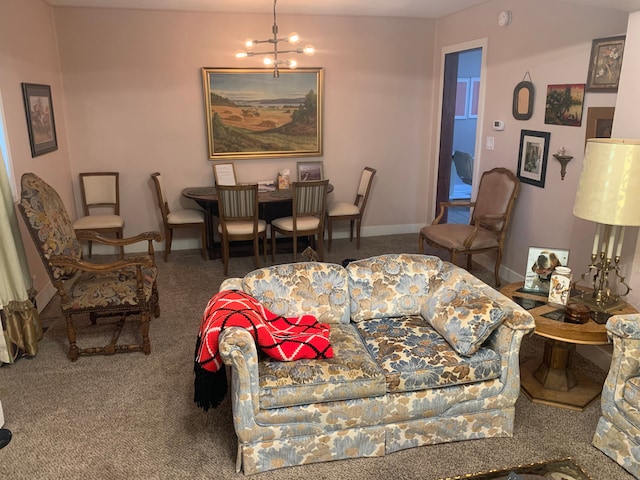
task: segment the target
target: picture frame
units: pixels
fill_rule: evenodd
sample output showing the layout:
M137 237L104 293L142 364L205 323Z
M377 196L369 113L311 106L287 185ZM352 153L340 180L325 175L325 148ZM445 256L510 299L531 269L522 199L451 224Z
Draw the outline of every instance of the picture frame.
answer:
M529 247L525 272L525 279L523 287L523 291L535 293L539 293L547 295L549 292L550 279L554 269L558 266L568 266L569 250L565 249L544 247Z
M22 83L23 98L25 109L28 133L32 157L34 157L48 153L58 149L55 121L52 101L51 88L49 85L26 83Z
M458 78L457 82L455 104L455 120L468 118L469 96L469 92L470 78Z
M477 118L478 114L479 105L480 85L480 77L471 77L470 81L469 94L470 97L469 104L468 118L472 119Z
M303 162L297 162L297 181L301 182L308 181L315 181L324 179L323 167L323 161L305 161Z
M209 160L234 159L248 159L282 157L321 156L323 149L322 121L323 117L323 68L301 68L293 70L281 70L278 78L274 77L272 69L202 68L202 76L205 105Z
M214 164L213 168L215 183L217 185L229 186L233 186L237 185L234 163L221 163L219 164Z
M611 138L612 127L615 110L615 107L589 107L587 110L587 116L585 136L585 147L588 139L593 138Z
M544 188L545 182L550 140L550 132L546 132L527 130L521 130L517 172L518 179L525 183Z
M588 75L586 86L587 91L592 92L617 92L619 83L625 45L626 35L594 39L592 42L592 47L590 57Z
M572 126L580 127L582 122L585 88L585 84L561 84L557 85L548 85L547 90L545 113L545 124Z

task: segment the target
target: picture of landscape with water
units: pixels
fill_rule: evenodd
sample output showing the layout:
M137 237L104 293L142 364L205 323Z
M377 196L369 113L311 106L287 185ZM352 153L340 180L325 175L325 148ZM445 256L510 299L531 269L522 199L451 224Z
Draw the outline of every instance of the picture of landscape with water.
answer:
M204 68L203 76L210 158L245 158L295 156L318 156L322 154L322 69L280 70L280 77L274 77L272 69L222 69Z

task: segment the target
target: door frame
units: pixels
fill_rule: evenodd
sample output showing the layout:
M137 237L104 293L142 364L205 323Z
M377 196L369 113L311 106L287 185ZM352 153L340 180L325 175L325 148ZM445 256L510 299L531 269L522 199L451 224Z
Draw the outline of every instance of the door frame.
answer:
M432 163L431 174L431 194L428 202L427 209L428 215L433 215L430 219L435 218L437 206L436 195L437 197L438 174L440 158L440 151L442 122L443 98L445 79L445 60L447 55L453 53L457 53L480 48L482 52L480 75L480 82L477 123L474 156L474 164L473 179L478 178L480 171L482 144L482 139L484 135L484 104L486 85L486 59L488 51L488 38L483 38L443 47L441 53L439 77L438 103L436 123L436 136L434 144L434 152L433 157L436 161ZM472 189L472 200L477 192L477 182L473 182Z

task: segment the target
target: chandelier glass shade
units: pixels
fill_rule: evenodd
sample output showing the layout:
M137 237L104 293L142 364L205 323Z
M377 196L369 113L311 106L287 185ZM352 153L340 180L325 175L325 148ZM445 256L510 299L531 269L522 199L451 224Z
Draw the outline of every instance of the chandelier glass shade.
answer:
M276 17L276 6L277 0L274 0L273 9L273 22L272 31L273 37L265 40L248 39L245 43L246 50L241 50L236 53L236 58L242 58L265 55L263 61L265 65L274 69L273 73L275 77L279 77L279 67L284 66L294 70L297 66L297 61L291 58L284 60L278 56L288 54L304 54L309 56L315 53L313 45L308 45L304 47L292 48L284 50L278 50L279 43L284 42L295 47L300 41L299 35L293 32L286 37L278 37L278 27ZM252 49L259 44L270 44L273 46L272 50L258 51Z

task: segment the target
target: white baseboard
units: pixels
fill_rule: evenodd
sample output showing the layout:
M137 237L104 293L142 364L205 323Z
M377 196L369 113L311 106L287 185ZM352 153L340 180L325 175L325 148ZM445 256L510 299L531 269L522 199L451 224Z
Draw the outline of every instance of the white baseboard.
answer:
M49 280L44 287L37 293L36 298L37 309L40 314L53 297L57 292L56 288L53 285Z

